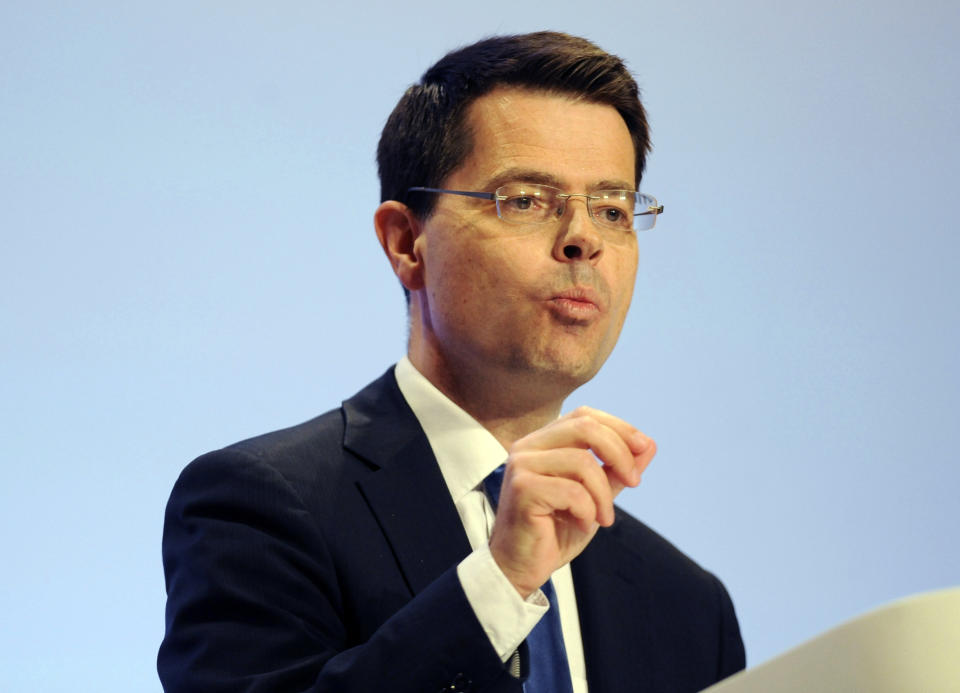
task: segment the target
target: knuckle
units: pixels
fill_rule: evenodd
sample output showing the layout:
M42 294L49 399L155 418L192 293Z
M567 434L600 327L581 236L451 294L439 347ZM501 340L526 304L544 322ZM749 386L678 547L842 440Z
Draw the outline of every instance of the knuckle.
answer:
M591 417L587 416L584 416L573 419L572 424L576 432L583 437L589 437L598 429L599 423Z
M518 472L505 481L510 487L512 491L515 495L524 495L528 494L531 487L534 482L534 475L526 472L524 469Z
M581 485L577 485L571 488L570 496L571 506L587 510L595 508L595 504L593 496Z
M525 468L529 465L533 456L532 451L520 449L522 450L512 450L509 454L506 463L507 467L505 472L508 476L510 472Z
M581 487L588 487L591 489L602 489L605 485L606 475L603 468L589 451L582 451L578 460L578 475Z
M590 468L598 469L598 464L595 456L590 450L584 449L578 449L576 452L576 461L580 466L585 467L589 471Z

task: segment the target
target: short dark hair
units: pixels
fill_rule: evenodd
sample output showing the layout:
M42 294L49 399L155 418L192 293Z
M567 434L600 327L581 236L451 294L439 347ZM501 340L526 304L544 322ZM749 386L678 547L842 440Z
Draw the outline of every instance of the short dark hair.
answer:
M639 186L650 147L648 125L636 82L621 59L604 51L586 39L556 32L538 32L528 34L491 37L451 52L426 71L418 83L409 87L389 117L380 137L377 154L382 200L403 200L421 219L429 215L436 201L436 195L406 195L408 188L417 186L440 187L446 177L462 164L472 151L472 139L466 120L467 109L473 101L500 86L514 86L567 95L616 108L625 122L633 142L635 154L635 180Z

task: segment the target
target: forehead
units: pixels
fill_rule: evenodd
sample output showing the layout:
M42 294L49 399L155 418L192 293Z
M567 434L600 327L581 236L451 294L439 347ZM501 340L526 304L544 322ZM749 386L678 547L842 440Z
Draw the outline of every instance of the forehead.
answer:
M473 101L466 117L473 148L458 173L467 174L472 181L481 183L497 181L512 171L531 171L556 180L559 185L577 189L617 183L616 187L635 188L635 159L633 143L627 125L613 106L586 101L569 95L518 88L499 88Z

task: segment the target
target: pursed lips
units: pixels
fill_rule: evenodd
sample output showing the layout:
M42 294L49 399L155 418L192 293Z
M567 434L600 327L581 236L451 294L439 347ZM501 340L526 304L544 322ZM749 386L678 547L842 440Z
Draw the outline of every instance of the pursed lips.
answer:
M550 299L550 303L568 317L574 317L586 318L606 311L606 301L602 299L600 293L591 287L581 285L562 290L554 294Z

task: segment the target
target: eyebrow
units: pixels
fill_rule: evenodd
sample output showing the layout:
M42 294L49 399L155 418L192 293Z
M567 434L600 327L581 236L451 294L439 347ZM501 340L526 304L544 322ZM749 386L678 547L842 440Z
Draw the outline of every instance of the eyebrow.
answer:
M535 169L521 168L510 168L499 172L486 182L487 189L496 189L507 183L516 182L525 182L560 187L560 180L555 176Z
M506 169L497 173L486 182L486 190L494 190L508 183L519 182L547 185L558 188L564 187L560 179L553 175L536 169L522 168L517 167ZM633 185L621 179L603 179L588 187L588 190L636 190Z

